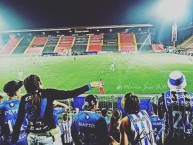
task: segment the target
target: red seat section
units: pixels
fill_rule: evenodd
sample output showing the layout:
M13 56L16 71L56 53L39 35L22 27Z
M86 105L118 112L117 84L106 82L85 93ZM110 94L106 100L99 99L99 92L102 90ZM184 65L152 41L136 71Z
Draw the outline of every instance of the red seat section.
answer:
M120 34L120 50L123 51L136 51L137 50L135 45L134 36L133 35L135 34L130 34L126 33L128 34Z
M31 45L31 47L44 47L45 44L47 40L47 36L36 36Z
M45 43L46 45L47 37L45 36L36 36L33 40L33 41L29 47L29 48L26 49L25 54L30 54L34 55L37 54L41 54L44 48Z
M0 54L12 54L12 53L19 43L21 39L21 38L10 37L10 38L4 47L1 51Z
M25 54L38 55L40 55L42 53L43 49L43 47L35 47L33 48L28 48L25 52Z
M88 51L96 51L99 52L97 51L102 51L103 37L103 35L91 35L90 38L89 46L88 47Z
M162 44L152 44L153 53L154 52L164 52L164 45Z
M74 36L61 36L59 40L58 44L55 48L54 52L63 53L63 52L68 50L72 48L74 40Z

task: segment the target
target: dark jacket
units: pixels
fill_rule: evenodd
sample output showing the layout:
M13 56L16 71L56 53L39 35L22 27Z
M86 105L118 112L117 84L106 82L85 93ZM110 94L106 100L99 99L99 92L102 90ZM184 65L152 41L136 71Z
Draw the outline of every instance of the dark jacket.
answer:
M22 95L21 101L19 107L17 120L13 130L12 141L14 144L18 139L18 137L21 126L24 119L25 115L28 120L28 125L27 130L29 134L29 132L38 133L43 133L52 129L56 128L56 127L53 116L53 101L55 100L72 98L76 97L81 94L89 90L90 90L91 86L90 84L73 90L68 91L52 89L43 89L39 90L40 93L42 98L38 106L39 106L39 113L34 113L34 105L32 102L32 98L33 98L32 94L27 94L23 96Z

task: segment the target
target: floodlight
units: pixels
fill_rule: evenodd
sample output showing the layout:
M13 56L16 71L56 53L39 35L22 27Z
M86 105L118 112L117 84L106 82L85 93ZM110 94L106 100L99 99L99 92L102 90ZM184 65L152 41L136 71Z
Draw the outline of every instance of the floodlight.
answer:
M157 11L160 16L166 19L170 19L175 20L185 15L188 5L189 0L161 0L160 3L158 3Z

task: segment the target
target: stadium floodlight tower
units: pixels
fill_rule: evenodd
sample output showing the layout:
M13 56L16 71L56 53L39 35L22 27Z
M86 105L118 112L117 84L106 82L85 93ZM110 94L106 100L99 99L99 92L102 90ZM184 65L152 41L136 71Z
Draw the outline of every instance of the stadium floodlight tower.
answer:
M180 20L180 18L185 17L186 13L187 15L188 4L190 0L160 0L158 4L158 6L157 10L159 14L159 16L163 17L163 19L173 21L171 40L173 44L173 48L175 48L175 46L177 39L177 20Z

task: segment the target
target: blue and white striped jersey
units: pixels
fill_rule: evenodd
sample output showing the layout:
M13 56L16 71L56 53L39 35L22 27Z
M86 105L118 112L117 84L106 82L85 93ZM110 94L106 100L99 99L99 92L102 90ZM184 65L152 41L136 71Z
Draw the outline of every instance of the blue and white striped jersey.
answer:
M141 110L139 113L135 114L129 114L128 117L130 121L131 125L131 132L132 136L128 136L128 138L129 142L133 145L155 145L155 140L152 127L152 124L148 115L146 111L145 110Z
M67 121L62 121L60 124L61 131L63 136L64 143L69 143L73 142L71 134L71 121L69 120Z
M182 138L186 135L191 135L192 133L192 121L191 123L193 116L193 94L185 91L184 90L181 90L177 91L168 91L159 95L158 100L158 112L159 118L164 118L165 116L165 133L169 136L173 137L174 138Z

